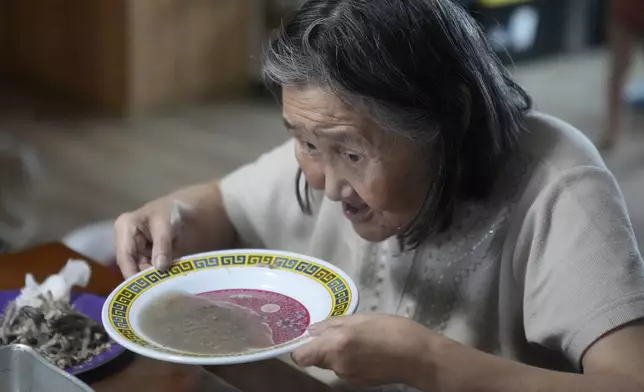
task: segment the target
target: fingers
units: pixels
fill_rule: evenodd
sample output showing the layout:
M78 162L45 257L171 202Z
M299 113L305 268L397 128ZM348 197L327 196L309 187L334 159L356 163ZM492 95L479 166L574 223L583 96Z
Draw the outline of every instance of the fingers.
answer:
M181 205L174 203L169 204L165 201L161 200L154 203L149 204L134 212L121 215L115 223L117 246L117 262L124 276L128 278L142 270L153 266L161 270L167 270L172 262L173 234L178 231L181 225ZM176 226L177 230L172 229Z
M327 355L325 341L322 339L314 339L312 342L305 345L298 349L291 355L293 360L298 366L307 367L314 366L322 368L327 368L325 359Z
M338 336L335 332L345 325L346 317L333 317L319 323L309 326L308 330L311 336L318 337L308 344L295 351L291 356L297 365L305 367L314 366L324 368L329 368L328 359L330 349L334 349ZM324 335L326 335L322 338L318 338Z
M151 256L151 245L152 247L151 241L148 240L146 235L134 235L134 239L136 247L136 251L139 256L139 264L141 261L140 259L142 255L148 258L148 263Z
M142 271L152 267L152 266L150 258L151 257L143 256L139 258L138 267L139 265L139 270Z
M152 244L151 263L158 269L164 271L168 269L172 262L172 229L170 223L167 219L157 218L150 222L150 232L152 239Z
M136 242L135 244L136 226L132 221L132 217L128 214L124 214L117 219L115 224L116 238L116 245L117 263L124 277L128 278L138 272L136 256Z
M309 326L308 331L311 335L317 337L321 335L331 329L338 328L344 325L346 320L344 317L333 317L323 321Z

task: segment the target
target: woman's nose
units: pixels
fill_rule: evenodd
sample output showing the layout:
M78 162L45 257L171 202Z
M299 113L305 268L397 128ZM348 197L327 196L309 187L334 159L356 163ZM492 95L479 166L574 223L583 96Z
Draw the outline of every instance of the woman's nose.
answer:
M349 183L340 176L336 174L332 167L320 165L303 165L302 168L307 182L313 189L320 190L324 190L326 197L333 201L338 201L350 197L352 193L352 189Z
M333 201L341 201L343 198L343 194L346 193L348 185L344 180L340 178L331 170L327 170L325 173L325 194L327 198Z

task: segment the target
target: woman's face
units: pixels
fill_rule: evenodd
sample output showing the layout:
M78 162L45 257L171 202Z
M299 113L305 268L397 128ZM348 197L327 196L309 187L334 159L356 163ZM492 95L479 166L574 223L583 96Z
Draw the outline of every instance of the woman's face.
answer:
M333 201L341 202L344 214L351 222L358 235L369 241L376 242L384 240L396 234L409 223L420 207L429 183L426 157L421 157L411 141L384 131L368 118L357 113L332 94L320 88L306 88L284 87L283 92L283 113L286 127L296 140L296 157L307 181L312 188L324 191L327 198Z

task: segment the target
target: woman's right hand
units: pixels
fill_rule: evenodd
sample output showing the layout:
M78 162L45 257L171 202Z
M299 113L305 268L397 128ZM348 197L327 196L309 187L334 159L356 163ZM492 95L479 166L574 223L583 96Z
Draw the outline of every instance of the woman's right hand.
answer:
M115 222L117 263L123 275L127 278L151 266L163 270L168 268L172 262L174 249L181 236L185 212L182 210L181 203L168 197L164 197L151 202L136 211L126 213L120 216Z
M229 218L224 205L221 189L217 180L182 189L168 196L152 201L138 210L121 215L115 223L117 262L122 273L127 278L151 266L164 270L170 267L174 259L188 254L232 247L236 246L238 238L234 227Z

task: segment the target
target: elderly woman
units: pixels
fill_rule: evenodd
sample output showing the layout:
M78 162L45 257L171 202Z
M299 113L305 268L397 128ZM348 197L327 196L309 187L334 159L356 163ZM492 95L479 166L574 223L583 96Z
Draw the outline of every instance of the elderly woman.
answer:
M174 256L212 249L246 246L282 249L313 255L336 264L354 277L361 288L360 314L333 319L310 328L316 340L292 354L297 364L332 369L342 379L360 386L404 385L424 391L644 391L644 327L638 322L644 315L644 269L620 191L592 144L569 124L531 110L530 98L498 61L478 26L462 8L447 0L309 0L281 31L266 53L264 71L268 84L281 98L285 126L292 139L225 178L183 189L117 219L118 264L127 277L150 265L166 268Z

